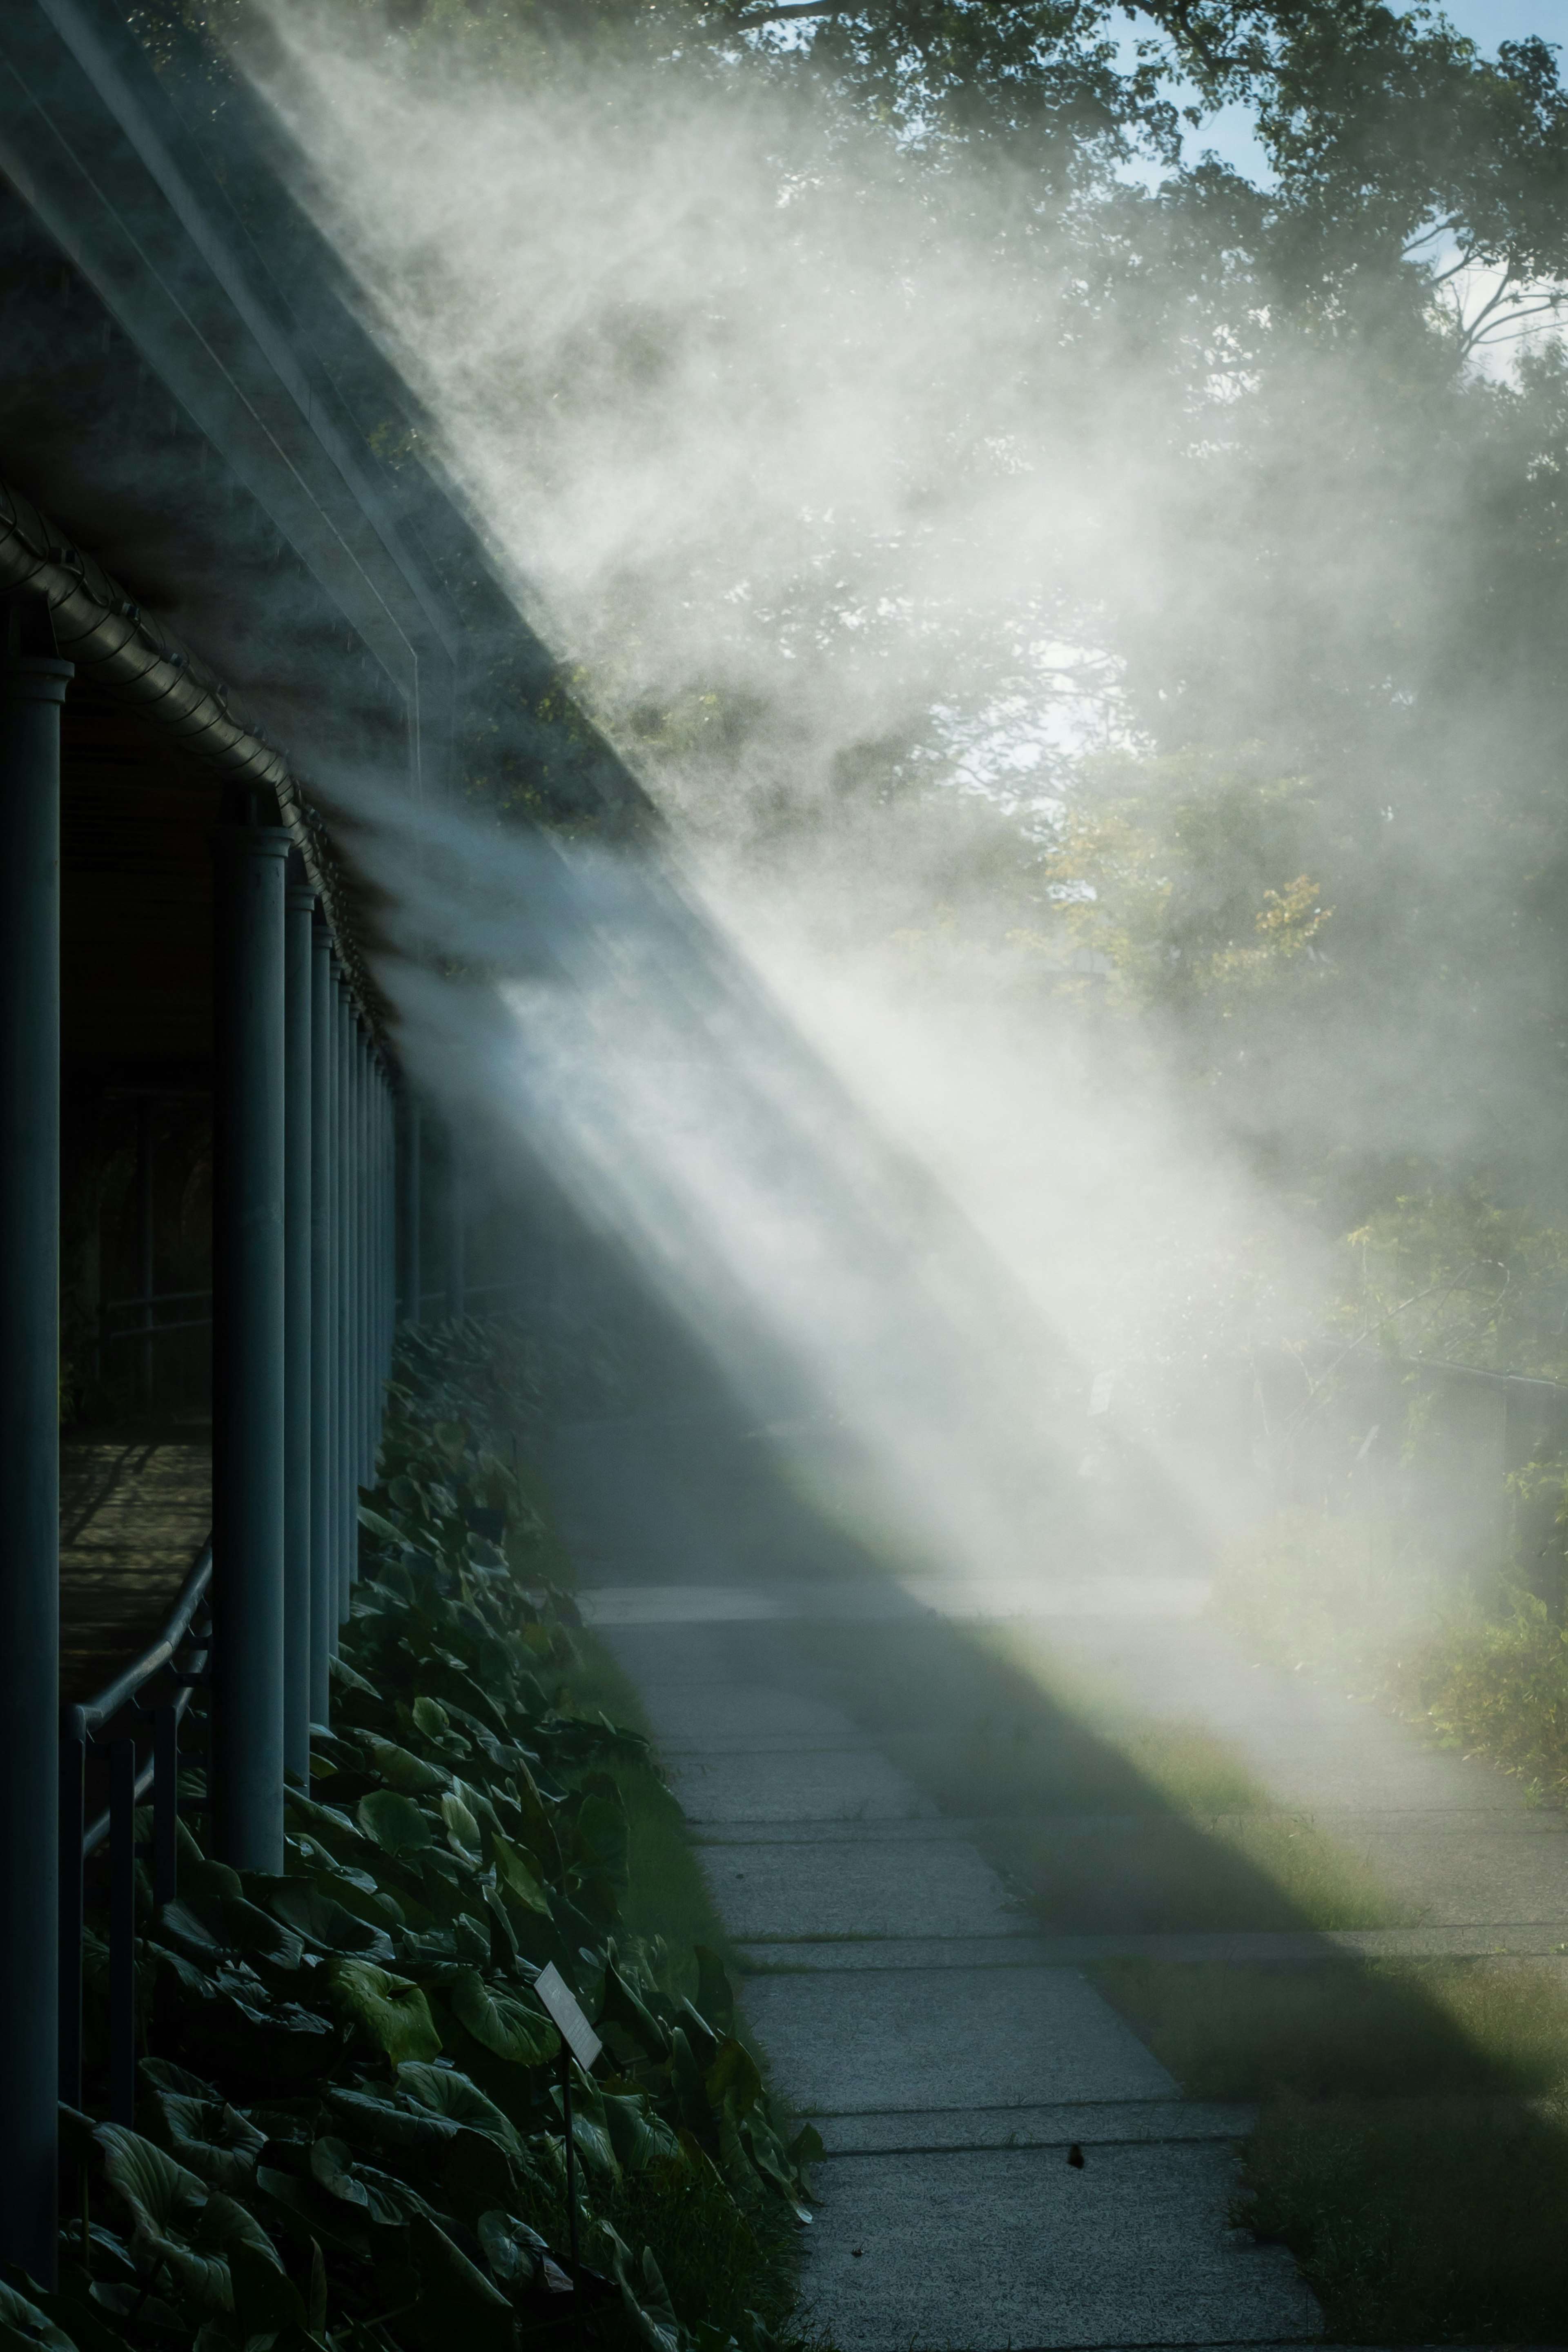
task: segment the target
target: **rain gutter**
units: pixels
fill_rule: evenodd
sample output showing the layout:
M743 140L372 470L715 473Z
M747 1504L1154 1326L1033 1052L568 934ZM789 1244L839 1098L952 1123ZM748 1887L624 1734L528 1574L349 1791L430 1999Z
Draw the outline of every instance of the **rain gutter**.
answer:
M60 657L75 664L77 675L133 708L146 723L231 782L268 789L277 797L281 817L301 853L360 1009L385 1045L378 1001L349 920L343 872L325 821L310 802L286 758L249 719L232 712L223 681L16 488L0 480L0 595L29 592L48 604Z

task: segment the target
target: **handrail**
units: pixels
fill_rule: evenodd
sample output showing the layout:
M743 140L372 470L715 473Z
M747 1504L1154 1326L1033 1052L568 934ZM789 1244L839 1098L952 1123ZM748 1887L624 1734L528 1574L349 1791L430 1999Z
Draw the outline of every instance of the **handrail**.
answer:
M210 1583L213 1564L212 1541L209 1535L186 1577L168 1618L150 1646L93 1699L72 1709L79 1736L86 1738L118 1714L148 1679L173 1659Z
M92 1699L62 1707L60 1751L60 2095L68 2106L80 2106L83 2049L82 1986L86 1925L84 1864L108 1839L110 2107L116 2121L133 2124L136 2095L137 1857L143 1850L151 1853L153 1900L161 1906L177 1892L179 1815L199 1801L180 1796L180 1727L191 1702L193 1685L205 1675L212 1650L212 1629L192 1630L208 1594L214 1565L210 1534L185 1576L175 1601L153 1642ZM107 1765L110 1804L90 1824L85 1820L89 1750L95 1748ZM146 1849L137 1841L137 1808L152 1790L152 1840ZM149 1705L139 1695L166 1669L174 1670L163 1695ZM138 1720L150 1735L151 1754L138 1755ZM183 1650L189 1654L183 1672L176 1664Z
M95 1820L84 1829L81 1840L81 1855L84 1862L96 1851L111 1831L113 1817L113 1806L106 1806ZM154 1753L137 1772L132 1784L132 1797L137 1805L154 1787L157 1776L157 1759ZM181 1691L173 1704L173 1714L176 1725L183 1719L191 1699L191 1691L187 1688Z
M214 1293L210 1288L174 1292L156 1292L131 1297L103 1301L104 1311L110 1312L158 1306L163 1304L211 1298Z

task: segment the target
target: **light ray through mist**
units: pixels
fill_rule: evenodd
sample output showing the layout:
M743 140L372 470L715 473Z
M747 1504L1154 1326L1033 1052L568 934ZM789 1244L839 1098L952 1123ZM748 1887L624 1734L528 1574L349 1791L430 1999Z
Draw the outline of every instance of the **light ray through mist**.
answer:
M1047 224L1012 175L954 165L937 189L839 121L825 132L767 90L615 67L495 77L353 49L308 10L282 9L265 85L312 161L308 199L365 285L372 320L427 404L442 459L484 520L500 569L671 821L662 873L594 851L510 843L452 816L419 840L364 806L363 861L395 908L406 960L389 976L416 1066L437 1097L504 1121L658 1283L742 1384L763 1332L860 1433L927 1549L969 1573L1077 1574L1095 1546L1093 1383L1108 1374L1152 1480L1139 1543L1178 1550L1245 1508L1252 1473L1226 1387L1251 1350L1313 1320L1324 1288L1317 1243L1249 1171L1147 1028L1104 1023L1037 961L986 935L986 871L942 824L895 827L844 781L883 756L902 781L944 742L952 800L1015 789L1048 796L1087 743L1132 740L1104 614L1222 603L1233 583L1192 553L1195 489L1175 457L1233 434L1232 359L1173 317L1086 303L1080 228L1069 205ZM1299 489L1302 562L1331 611L1352 569L1333 513ZM494 969L488 992L434 980L433 958ZM1384 584L1360 547L1345 634ZM1140 284L1158 278L1160 224L1141 215ZM1270 645L1247 679L1264 697L1284 654ZM737 749L713 712L747 714Z
M360 863L390 898L400 956L383 973L402 1018L411 1072L476 1140L502 1194L516 1180L508 1155L540 1164L585 1222L620 1245L761 1419L777 1415L781 1393L832 1417L866 1465L860 1505L906 1571L1036 1586L1143 1569L1191 1574L1215 1498L1209 1458L1144 1417L1142 1501L1155 1520L1110 1547L1083 1474L1094 1368L1070 1326L1092 1327L1099 1278L1078 1265L1105 1237L1088 1203L1098 1172L1087 1164L1054 1190L1055 1239L1029 1239L1007 1202L1027 1198L1042 1123L1032 1114L1012 1139L999 1133L994 1100L1003 1074L975 1059L967 1096L950 1072L938 1091L955 1131L945 1149L919 1114L933 1085L931 1060L879 1088L866 1073L880 1048L867 1020L836 1060L686 887L652 857L498 833L449 813L388 809L366 797ZM1058 1153L1107 1151L1063 1087ZM795 995L826 1040L836 1015ZM438 977L458 955L483 979ZM973 1166L990 1170L992 1195L973 1181Z

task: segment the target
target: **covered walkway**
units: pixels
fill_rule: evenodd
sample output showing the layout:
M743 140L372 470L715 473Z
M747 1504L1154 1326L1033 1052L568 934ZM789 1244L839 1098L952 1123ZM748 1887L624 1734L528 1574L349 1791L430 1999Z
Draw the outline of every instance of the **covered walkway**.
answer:
M98 1427L72 1433L61 1447L60 1532L61 1697L64 1703L87 1701L148 1645L165 1618L211 1527L212 1458L210 1431L201 1426L130 1429Z

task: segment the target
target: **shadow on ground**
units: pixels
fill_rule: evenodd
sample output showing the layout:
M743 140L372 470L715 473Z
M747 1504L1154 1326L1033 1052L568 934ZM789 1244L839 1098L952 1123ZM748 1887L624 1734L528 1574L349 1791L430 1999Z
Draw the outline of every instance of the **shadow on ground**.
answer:
M1238 1760L1195 1728L1148 1724L1115 1731L1010 1654L1007 1628L961 1622L897 1601L898 1559L882 1524L832 1506L834 1489L864 1498L862 1469L843 1460L842 1433L805 1420L761 1424L715 1390L689 1388L659 1407L557 1431L551 1465L565 1537L584 1584L699 1589L731 1596L787 1583L799 1621L791 1632L795 1689L840 1707L910 1780L934 1812L963 1822L1041 1927L1052 1934L1128 1933L1154 1939L1155 1949L1096 1964L1091 1979L1191 2096L1258 2102L1235 2216L1258 2238L1289 2245L1322 2303L1329 2336L1344 2342L1557 2341L1568 2334L1568 2147L1559 2099L1568 2081L1568 2005L1558 1965L1500 1960L1356 1961L1326 1940L1327 1930L1389 1924L1409 1915L1309 1821L1280 1816ZM1289 1963L1162 1958L1159 1937L1291 1933ZM861 1624L826 1621L849 1584L882 1587L888 1613Z

